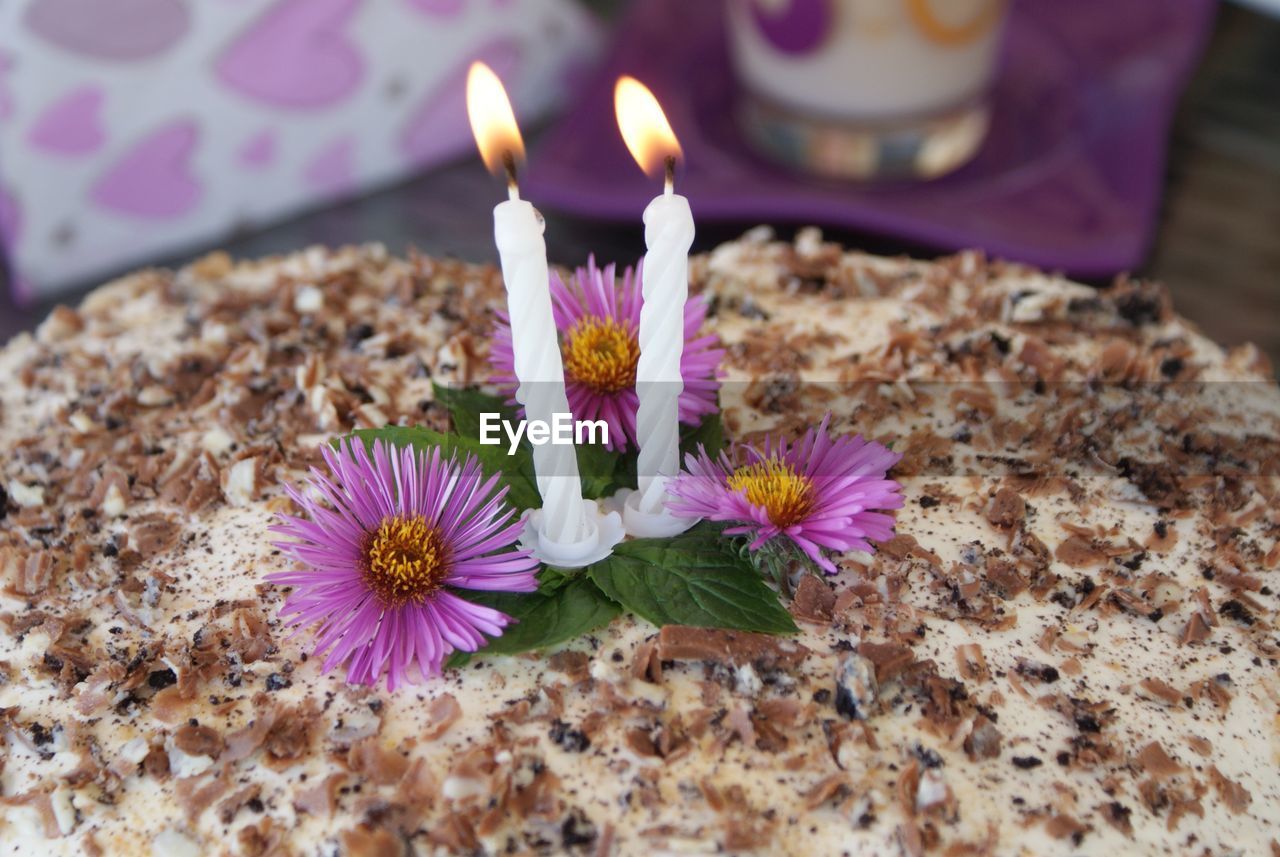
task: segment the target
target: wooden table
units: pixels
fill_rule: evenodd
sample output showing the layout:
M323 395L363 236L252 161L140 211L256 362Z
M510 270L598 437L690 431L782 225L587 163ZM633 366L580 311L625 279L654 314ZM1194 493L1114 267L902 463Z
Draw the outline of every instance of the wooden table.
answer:
M1236 6L1223 6L1211 45L1182 101L1172 137L1166 192L1156 244L1141 274L1164 281L1172 291L1177 310L1200 325L1206 334L1226 345L1252 341L1269 354L1275 367L1280 370L1280 21Z
M1155 246L1139 275L1165 281L1172 290L1177 308L1213 338L1226 345L1255 341L1280 367L1280 21L1234 6L1223 6L1210 47L1181 104L1173 133L1161 222ZM499 190L473 157L469 158L398 186L270 228L234 237L220 244L236 257L255 257L320 244L383 241L396 253L413 244L425 253L493 261L491 209ZM550 216L548 232L550 258L561 264L580 264L592 251L603 261L631 262L644 252L640 225L623 229ZM0 341L34 325L51 310L54 301L23 309L12 306L5 288L0 299ZM923 252L918 248L846 233L829 232L831 238L878 253ZM700 226L696 249L707 249L755 224ZM199 253L156 261L177 266ZM73 292L63 302L78 300Z

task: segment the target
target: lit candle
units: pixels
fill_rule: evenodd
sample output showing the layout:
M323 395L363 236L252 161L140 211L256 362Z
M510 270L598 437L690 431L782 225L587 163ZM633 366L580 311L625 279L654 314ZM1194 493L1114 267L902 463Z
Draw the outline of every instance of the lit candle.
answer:
M642 516L662 515L666 499L665 482L679 471L679 399L683 391L681 365L684 343L684 312L688 294L688 255L694 236L694 225L688 199L673 192L675 162L682 150L656 98L643 84L630 77L621 77L615 89L615 107L622 136L635 160L648 173L665 172L665 190L646 207L643 217L647 250L642 267L642 305L638 338L640 353L637 368L638 493L629 502Z
M552 311L543 217L529 202L520 199L515 170L516 158L523 158L524 147L512 108L500 81L488 66L478 63L472 65L468 79L468 110L480 151L489 169L504 168L508 181L509 198L494 208L495 237L507 293L517 386L516 398L524 407L527 420L552 423L555 413L569 414L562 362ZM585 521L578 466L573 445L546 443L533 446L533 460L538 487L543 501L542 532L555 542L571 542L582 538Z
M543 217L529 202L520 199L515 164L525 154L522 139L504 88L492 70L478 61L471 66L467 84L468 111L477 146L491 172L506 171L509 198L494 209L495 236L507 295L517 387L516 400L524 406L526 420L552 425L557 415L570 415L559 343L552 311ZM533 465L543 506L528 519L529 546L542 561L562 567L579 567L607 556L622 534L619 516L602 516L594 502L583 501L575 446L550 442L533 445Z

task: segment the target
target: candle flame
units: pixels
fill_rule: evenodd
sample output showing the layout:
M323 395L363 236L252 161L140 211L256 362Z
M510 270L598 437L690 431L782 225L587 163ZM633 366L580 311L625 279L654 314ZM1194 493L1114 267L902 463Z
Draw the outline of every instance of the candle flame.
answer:
M525 153L523 141L505 88L491 68L482 62L476 61L469 68L466 93L468 117L477 146L488 170L496 175L506 169L510 181L514 181L514 165L516 161L523 161Z
M636 162L648 175L656 176L682 155L680 145L662 109L653 93L642 83L629 75L618 78L615 89L615 108L618 124L625 143Z

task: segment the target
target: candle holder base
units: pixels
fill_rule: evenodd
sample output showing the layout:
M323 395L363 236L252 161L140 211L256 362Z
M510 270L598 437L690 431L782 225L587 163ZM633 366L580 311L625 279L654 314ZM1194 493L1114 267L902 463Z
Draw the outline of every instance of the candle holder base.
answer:
M621 509L623 523L627 535L638 538L669 538L684 532L697 523L699 519L679 517L672 515L664 509L656 513L642 511L639 506L641 492L630 489L623 489L611 498L610 505Z
M520 546L531 551L535 558L547 565L562 568L580 568L602 560L610 555L614 546L624 538L625 532L621 516L616 511L604 512L595 501L583 499L586 522L586 533L582 539L572 542L559 542L552 539L543 531L543 511L539 509L528 512L524 520L524 528L520 541Z

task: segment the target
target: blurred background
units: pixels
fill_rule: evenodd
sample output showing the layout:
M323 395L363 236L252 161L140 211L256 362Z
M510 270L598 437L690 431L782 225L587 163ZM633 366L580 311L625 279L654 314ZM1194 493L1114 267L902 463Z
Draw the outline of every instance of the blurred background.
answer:
M810 223L852 248L929 257L972 246L1101 285L1126 270L1168 283L1180 311L1225 345L1252 341L1280 362L1280 2L1217 3L1210 0L498 0L10 0L0 7L0 243L5 281L0 293L0 341L34 325L55 306L132 267L178 265L217 247L241 258L371 240L474 261L494 260L491 209L504 193L474 153L462 89L469 62L482 58L506 81L530 147L522 188L546 215L551 261L572 266L589 255L630 264L644 252L640 212L660 185L634 167L616 130L611 90L618 73L634 74L657 93L685 150L676 188L691 199L701 251L765 222L784 237Z

